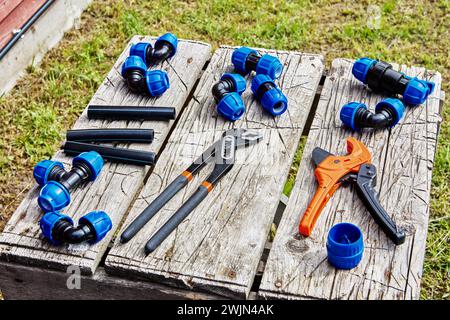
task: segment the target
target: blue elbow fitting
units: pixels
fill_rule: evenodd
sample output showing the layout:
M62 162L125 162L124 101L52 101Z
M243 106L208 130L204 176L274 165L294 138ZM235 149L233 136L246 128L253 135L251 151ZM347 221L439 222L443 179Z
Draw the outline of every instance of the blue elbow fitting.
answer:
M70 202L70 191L74 189L83 182L95 180L99 174L104 164L102 157L96 151L92 151L82 153L73 159L71 171L66 171L61 163L48 160L41 161L34 167L34 174L36 181L42 186L38 199L38 204L44 212L48 212L60 210L67 206Z
M375 113L370 112L365 104L357 102L351 102L344 105L340 112L340 118L344 125L355 131L358 131L363 128L389 128L395 126L403 116L404 110L404 104L399 99L391 98L386 98L378 103L375 108Z
M122 65L122 76L126 79L129 89L136 93L146 93L154 97L162 95L170 86L169 79L166 72L159 70L153 70L147 71L144 61L138 56L129 56Z
M288 102L286 97L281 90L269 76L261 74L257 74L252 80L251 89L256 98L261 104L265 110L274 116L278 116L282 114L286 111L288 106Z
M386 92L393 95L403 95L403 100L406 104L415 105L422 104L434 90L435 84L432 82L410 77L398 71L393 70L391 65L387 63L368 58L359 58L354 64L352 70L353 75L360 81L367 85L371 89L375 92Z
M241 94L245 91L246 87L246 81L241 75L237 74L233 74L225 73L221 78L219 82L214 85L212 89L212 93L217 103L217 112L222 116L228 120L233 121L240 119L245 112L245 106Z
M258 74L263 74L269 76L273 81L281 76L283 69L283 65L277 57L267 54L261 55L255 50L251 49L247 47L241 47L233 51L232 58L232 62L235 68L238 72L243 74L247 74L252 71L254 71Z
M95 211L91 212L79 219L78 227L74 227L74 222L69 216L62 214L58 211L48 212L40 219L40 227L43 235L48 241L54 245L60 245L64 243L76 244L81 243L86 241L91 244L94 244L102 240L112 228L112 222L109 216L104 211Z
M178 40L176 36L170 33L167 33L159 37L156 41L154 48L150 43L146 42L140 42L135 44L131 46L130 51L130 56L137 56L141 58L144 63L148 66L162 60L168 59L176 54L178 44Z

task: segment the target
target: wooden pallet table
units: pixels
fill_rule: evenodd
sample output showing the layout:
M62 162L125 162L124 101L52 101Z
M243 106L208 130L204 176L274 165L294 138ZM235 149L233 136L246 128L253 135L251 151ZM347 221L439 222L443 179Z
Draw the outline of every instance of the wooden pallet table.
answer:
M285 68L279 84L289 101L288 112L277 118L265 114L249 89L252 76L247 76L248 89L243 95L247 110L243 118L235 123L227 122L216 114L211 89L224 72L232 72L231 57L234 47L221 47L211 56L211 47L203 42L180 40L178 54L160 66L169 73L171 88L162 97L155 99L130 93L120 75L120 67L128 52L126 48L90 102L96 104L174 106L177 110L177 120L169 122L112 121L88 121L85 110L74 128L130 127L155 129L155 140L149 148L159 154L154 168L112 164L107 164L96 181L74 192L72 202L64 212L76 220L93 209L108 211L115 227L102 242L92 246L81 245L51 246L43 240L38 225L41 215L36 202L38 188L34 187L25 198L0 235L0 289L7 299L49 299L56 298L79 299L157 299L172 298L195 299L234 298L393 299L418 298L427 227L432 168L440 119L440 75L423 69L401 67L407 73L436 81L436 90L424 106L408 109L402 122L391 130L353 133L341 127L338 112L343 104L352 100L362 101L373 107L381 97L366 90L351 75L352 61L340 59L334 61L325 81L324 60L321 55L259 49L278 56ZM396 247L386 239L351 189L339 190L324 210L311 237L305 240L296 235L298 222L316 187L310 157L311 149L318 146L336 153L344 153L345 137L353 135L367 144L378 168L378 187L382 203L408 234L406 244ZM258 130L265 137L259 144L238 151L236 164L211 193L158 249L148 256L144 255L143 247L148 239L189 196L212 168L211 164L157 214L134 239L121 245L116 237L175 177L226 130L232 128ZM341 220L358 224L364 232L366 244L363 262L355 269L347 272L334 270L326 263L325 238L330 227ZM288 201L283 201L282 191L302 134L309 134L295 186ZM79 266L81 289L67 289L70 266ZM267 239L273 222L279 224L274 243ZM71 160L58 151L54 158L69 164ZM144 149L149 146L134 144L121 146ZM136 36L129 43L143 39Z

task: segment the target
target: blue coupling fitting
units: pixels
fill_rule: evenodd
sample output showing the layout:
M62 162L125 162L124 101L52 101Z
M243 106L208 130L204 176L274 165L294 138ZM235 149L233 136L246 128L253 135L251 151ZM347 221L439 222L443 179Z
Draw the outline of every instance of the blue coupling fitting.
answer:
M378 93L383 92L393 95L403 95L403 100L406 104L415 105L422 104L434 90L435 84L432 82L407 76L401 72L393 70L391 64L384 62L368 58L359 58L354 64L352 70L353 75L360 81L367 85L369 88Z
M237 74L229 74L227 73L222 76L219 82L214 85L212 89L212 93L214 97L217 104L217 112L222 116L228 120L233 121L240 119L245 112L245 106L241 94L245 91L246 87L246 81L241 75Z
M170 85L168 76L166 72L159 70L152 70L147 72L146 76L146 80L148 92L151 96L155 97L161 95L170 88Z
M178 40L176 36L170 33L166 33L158 38L155 43L154 49L150 43L146 42L140 42L135 44L131 46L130 51L130 56L136 56L140 57L146 66L151 66L150 65L163 60L170 58L176 54L178 44Z
M274 116L278 116L282 114L286 111L288 106L288 102L286 97L281 90L269 76L261 74L257 74L252 80L251 89L256 98L261 104L265 110Z
M247 47L240 47L233 52L232 57L232 62L235 68L239 73L246 74L254 70L258 74L263 74L269 77L274 80L280 77L282 73L283 69L283 65L277 57L267 54L261 55L255 50L251 49Z
M73 220L69 217L60 213L59 211L47 212L40 220L40 227L43 235L48 241L54 245L59 245L65 243L76 244L86 242L94 244L102 240L112 228L112 222L109 216L104 211L94 211L89 213L80 219L77 227L74 227Z
M399 99L393 98L386 98L377 104L375 108L375 113L369 111L365 104L358 102L351 102L344 105L340 112L340 118L344 125L355 131L357 131L363 128L389 128L395 126L403 116L404 110L404 104Z
M363 236L361 230L355 225L348 223L340 223L333 226L328 233L327 242L327 256L329 263L338 269L342 269L347 270L355 268L360 262L362 258L364 249Z
M34 174L38 183L46 182L40 191L38 199L38 204L44 212L48 212L60 210L67 206L71 201L70 192L83 182L95 180L99 174L104 164L103 158L96 151L90 151L81 153L81 154L73 159L72 163L72 167L70 171L66 171L61 163L50 161L42 161L35 167Z

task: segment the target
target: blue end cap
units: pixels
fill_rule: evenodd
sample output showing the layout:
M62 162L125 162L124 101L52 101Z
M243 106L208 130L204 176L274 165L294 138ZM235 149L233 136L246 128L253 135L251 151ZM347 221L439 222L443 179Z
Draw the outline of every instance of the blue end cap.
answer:
M245 112L245 108L243 100L241 96L237 92L233 92L228 94L218 103L217 108L217 112L222 116L228 120L233 121L240 119Z
M81 225L90 225L95 232L96 237L88 243L94 244L101 241L112 228L112 222L109 216L103 211L93 211L80 218L79 223Z
M342 107L342 108L340 112L340 118L344 125L350 128L355 131L358 131L360 128L356 126L355 122L355 118L357 111L361 108L367 109L367 107L365 104L358 102L351 102L346 104Z
M130 51L130 56L137 56L141 58L146 65L150 64L149 63L149 61L147 61L147 53L148 47L152 48L151 44L146 42L140 42L131 46Z
M33 175L37 183L41 186L45 185L48 181L48 175L55 166L60 166L58 167L64 168L63 164L61 162L49 160L42 160L36 164L33 171Z
M240 96L246 89L246 80L240 74L232 73L234 74L229 73L225 73L221 78L221 80L227 79L231 79L233 82L236 89L236 91Z
M403 99L407 104L414 105L418 105L424 103L427 98L434 90L435 84L431 82L415 78L411 78L403 94Z
M60 210L66 207L70 202L70 194L68 190L61 184L55 181L49 181L41 190L38 199L38 203L41 208L44 212L48 212Z
M354 62L352 69L352 74L360 81L364 83L366 83L366 76L369 69L375 62L376 64L376 60L364 57L359 59Z
M260 99L261 104L265 110L275 116L281 115L287 110L287 106L288 102L286 96L282 92L276 85L274 81L267 75L261 74L257 74L253 79L251 85L252 94L256 94L260 86L268 82L272 83L274 87L264 93Z
M272 79L274 80L280 77L282 73L283 69L283 65L277 57L269 55L270 54L264 54L260 59L257 65L256 69L256 73L259 74L263 74L268 76Z
M405 108L403 103L399 99L393 98L386 98L378 103L375 108L375 112L377 113L381 110L385 108L389 109L395 117L394 122L391 126L392 127L396 125L400 120L403 116L404 110Z
M357 266L361 260L364 249L363 236L361 230L356 226L350 223L339 223L332 227L328 234L327 243L328 262L338 269L351 269Z
M149 94L154 97L162 95L170 86L169 79L167 73L161 70L153 70L148 72L147 71L146 80L147 86Z
M234 50L233 54L232 55L232 62L234 66L237 71L243 74L247 74L250 70L246 70L245 64L247 57L250 53L254 53L257 54L257 51L249 48L247 47L241 47L239 48Z
M123 64L122 65L122 69L121 73L123 77L125 77L128 70L133 70L137 69L141 71L144 75L146 73L147 69L147 67L142 58L138 56L134 55L127 57Z
M72 219L68 216L64 215L57 211L53 211L55 212L49 212L43 215L43 216L40 221L39 225L44 237L50 242L55 245L57 245L61 244L61 242L54 239L53 236L53 229L55 225L58 221L65 220L69 222L73 225L73 223Z
M172 52L169 57L170 57L174 56L177 50L178 40L176 36L174 34L170 33L166 33L158 38L155 43L155 48L158 44L158 42L163 41L169 43L172 47L173 48Z
M101 171L104 164L104 161L100 154L94 151L91 151L87 152L83 152L73 159L72 163L73 165L77 163L83 163L89 167L92 173L92 174L89 178L90 181L94 181Z

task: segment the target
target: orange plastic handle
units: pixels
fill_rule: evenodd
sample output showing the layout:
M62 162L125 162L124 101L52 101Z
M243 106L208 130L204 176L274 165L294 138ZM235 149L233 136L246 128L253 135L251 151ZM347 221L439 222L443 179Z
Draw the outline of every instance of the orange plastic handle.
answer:
M348 154L345 156L329 156L320 163L315 170L315 176L318 182L318 186L317 190L304 214L299 226L299 233L305 236L310 236L313 228L319 216L329 199L341 185L340 179L351 172L358 173L361 164L367 163L371 163L371 154L363 143L350 136L347 140L347 150Z

